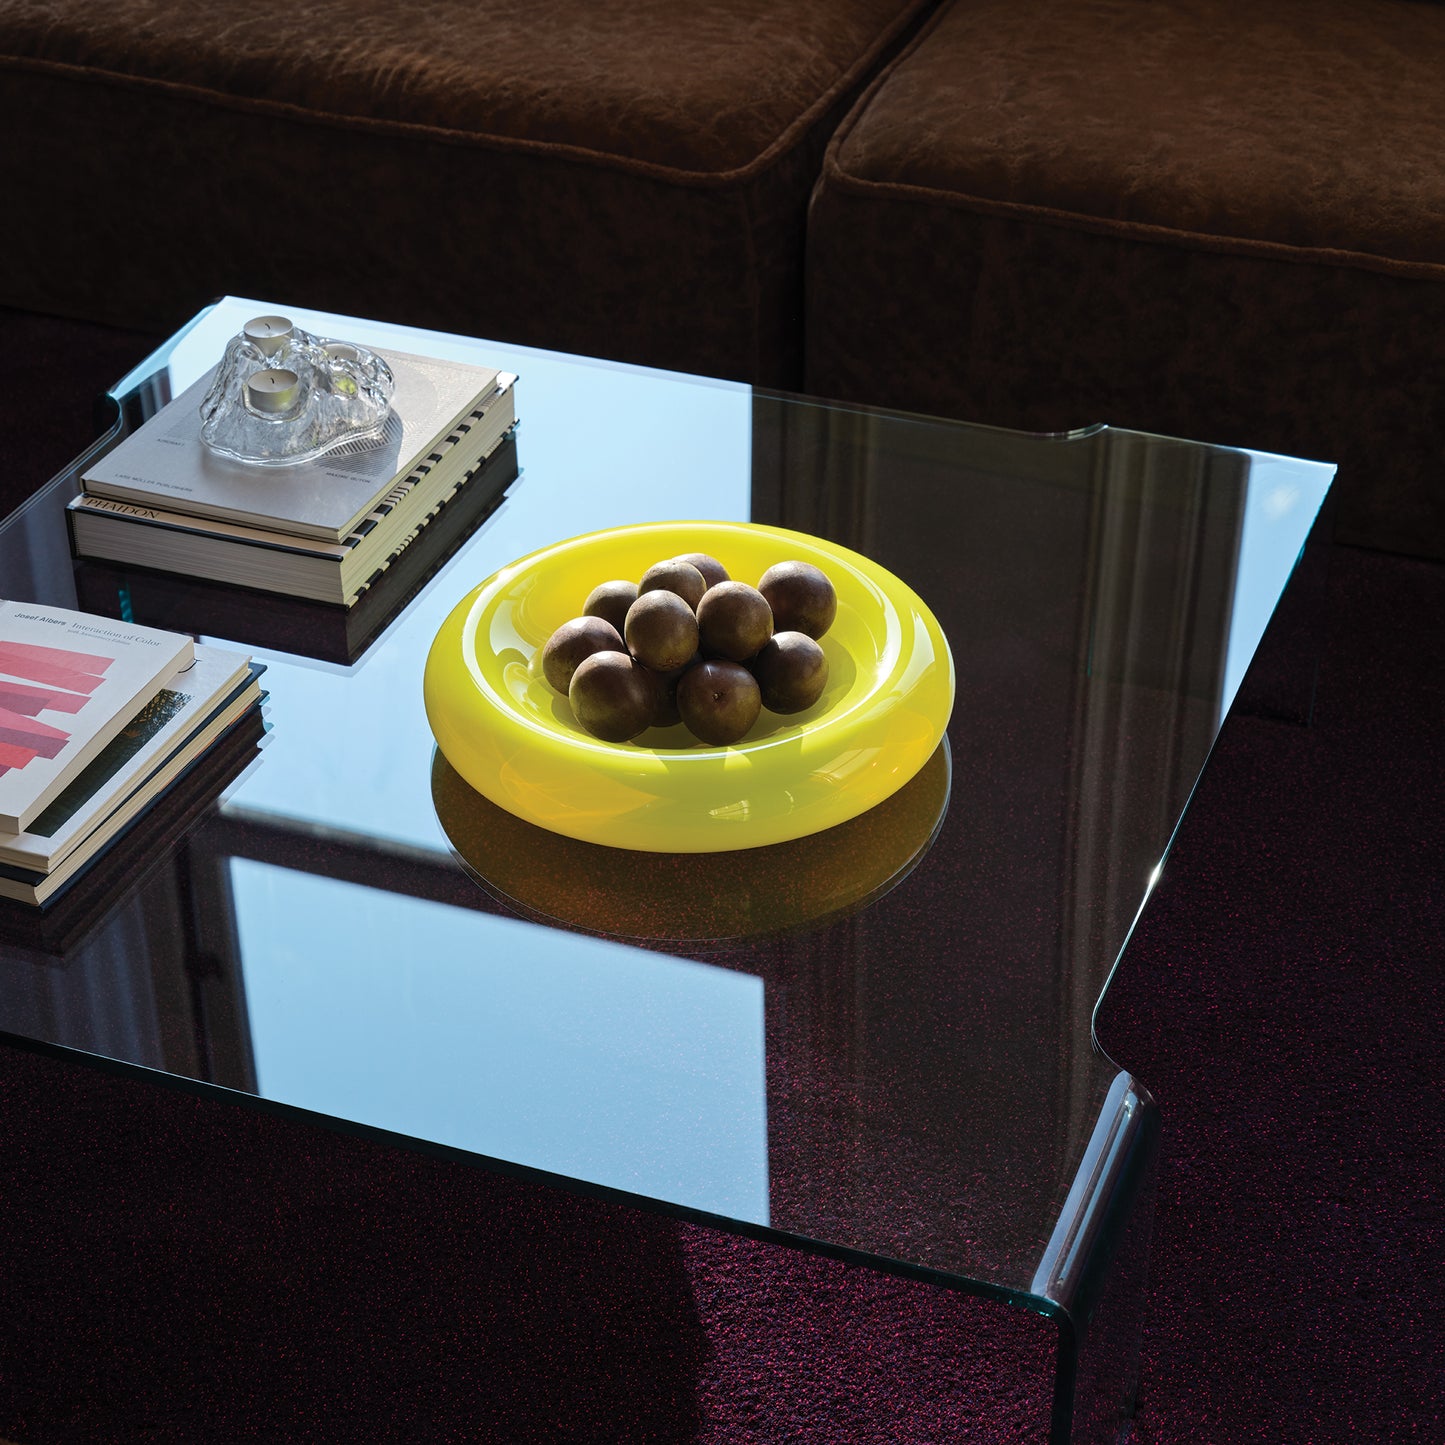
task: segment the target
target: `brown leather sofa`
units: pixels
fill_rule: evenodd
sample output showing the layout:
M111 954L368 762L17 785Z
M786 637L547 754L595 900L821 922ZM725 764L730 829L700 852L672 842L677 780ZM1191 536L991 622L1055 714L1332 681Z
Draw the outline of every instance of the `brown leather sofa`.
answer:
M179 0L0 0L0 122L19 140L0 151L0 183L18 221L0 230L0 304L164 333L220 292L248 294L1005 425L1057 431L1098 421L1338 461L1341 540L1445 557L1445 6L1417 0L694 0L381 4L374 0L253 0L244 7Z

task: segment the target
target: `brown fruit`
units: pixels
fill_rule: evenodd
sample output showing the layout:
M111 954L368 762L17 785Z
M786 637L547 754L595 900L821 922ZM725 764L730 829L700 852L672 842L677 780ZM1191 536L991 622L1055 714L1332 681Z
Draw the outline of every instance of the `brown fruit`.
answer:
M684 674L678 684L677 703L682 720L691 732L703 742L715 746L729 745L740 740L754 724L761 709L761 697L757 683L747 669L736 663L724 660L709 660L698 663Z
M584 602L583 615L601 617L613 626L621 637L623 633L627 611L638 596L638 586L630 581L618 579L605 582L595 587Z
M701 661L700 654L696 654L684 667L667 672L654 674L658 684L658 704L653 725L660 727L673 726L681 720L677 704L677 688L681 679L692 666Z
M582 616L569 621L557 629L544 645L542 653L542 670L547 682L559 692L566 694L577 666L588 657L600 651L613 651L624 654L626 650L622 637L610 623L597 616Z
M697 553L681 554L673 560L690 564L697 569L704 579L707 586L711 587L729 579L729 575L723 564L709 554Z
M828 679L827 659L820 645L806 634L796 631L777 632L752 660L750 668L759 685L763 707L777 714L790 714L800 712L812 706L822 694Z
M742 662L753 656L772 634L774 625L772 612L766 599L759 590L739 581L728 580L709 588L698 605L697 616L702 650L705 656L719 657L735 662Z
M608 742L624 742L636 736L651 725L657 709L657 681L647 668L623 652L598 652L582 661L573 674L568 694L574 717L587 732Z
M647 569L638 585L639 595L654 590L668 590L681 597L694 610L708 586L700 570L680 558L657 563Z
M684 665L698 649L699 632L697 620L691 607L675 593L663 590L641 593L628 612L624 628L624 637L629 651L641 662L659 672L667 672Z
M776 631L797 631L815 639L825 634L835 619L837 608L837 595L832 583L823 571L810 563L790 559L769 567L759 582L759 590L771 606Z

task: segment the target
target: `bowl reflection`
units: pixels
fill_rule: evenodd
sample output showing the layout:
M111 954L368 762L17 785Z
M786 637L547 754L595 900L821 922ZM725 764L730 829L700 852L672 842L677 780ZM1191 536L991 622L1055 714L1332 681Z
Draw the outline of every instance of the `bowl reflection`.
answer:
M789 931L857 910L898 885L926 854L946 815L951 783L951 758L945 738L910 782L866 813L820 833L757 848L716 853L641 853L577 840L525 821L474 791L437 749L433 758L432 793L437 815L456 854L488 894L529 916L619 938L688 941L733 939Z

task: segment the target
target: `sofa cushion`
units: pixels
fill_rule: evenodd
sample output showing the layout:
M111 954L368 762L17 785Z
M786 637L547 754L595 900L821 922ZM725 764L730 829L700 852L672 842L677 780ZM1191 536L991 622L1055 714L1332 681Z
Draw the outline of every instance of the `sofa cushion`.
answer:
M1403 0L1276 0L1249 8L1228 0L971 0L945 8L854 109L831 144L811 215L808 385L817 391L1052 431L1099 421L1329 459L1340 464L1341 538L1445 556L1445 406L1441 405L1439 346L1445 307L1445 8Z
M2 301L134 325L172 324L218 293L250 294L733 376L788 382L798 375L804 212L825 142L839 115L926 5L924 0L695 0L632 0L605 6L581 0L434 0L423 6L377 0L251 0L245 7L183 0L0 0L0 118L27 143L6 147L0 182L29 219L21 234L5 237Z

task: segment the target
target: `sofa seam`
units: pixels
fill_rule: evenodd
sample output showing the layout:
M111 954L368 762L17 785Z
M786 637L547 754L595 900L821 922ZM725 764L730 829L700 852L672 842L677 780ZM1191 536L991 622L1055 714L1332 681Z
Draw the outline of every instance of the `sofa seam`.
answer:
M0 57L0 69L49 75L82 83L122 86L246 114L262 114L325 128L371 132L505 153L537 154L595 165L695 189L715 189L744 184L760 176L798 147L821 116L837 103L915 17L920 4L904 0L888 27L759 153L744 164L727 170L691 170L558 141L541 141L391 119L319 110L289 102L251 98L188 83L135 75L102 67L14 55Z
M899 70L942 24L955 7L951 0L943 0L914 36L887 65L883 67L857 98L830 137L824 155L817 182L820 187L830 168L836 166L836 157L879 91L895 72Z
M1345 269L1365 270L1407 279L1445 281L1445 263L1409 260L1341 247L1307 246L1255 237L1231 236L1156 223L1118 220L1037 204L1001 200L903 182L870 180L844 170L830 155L826 160L817 186L820 194L829 183L863 198L903 201L918 205L936 205L996 218L1018 220L1142 243L1249 256L1298 265L1331 265Z

